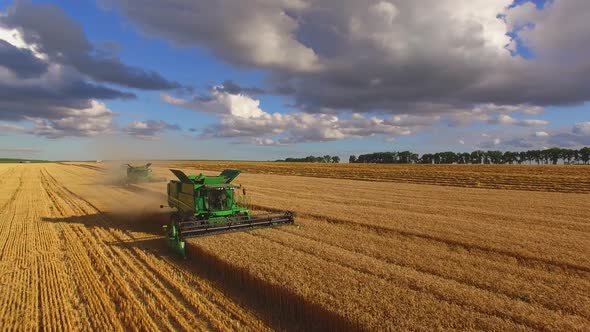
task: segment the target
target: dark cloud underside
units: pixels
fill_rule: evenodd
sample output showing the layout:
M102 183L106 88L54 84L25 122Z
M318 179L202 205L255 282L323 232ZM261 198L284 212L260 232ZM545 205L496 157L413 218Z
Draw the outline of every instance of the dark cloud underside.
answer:
M297 106L310 112L320 112L323 108L346 109L363 112L382 111L397 113L448 113L448 109L469 108L480 103L492 103L500 105L532 104L537 105L569 105L590 100L590 58L586 56L576 57L571 54L590 54L590 37L585 28L590 5L586 0L555 1L546 5L543 12L532 4L508 9L511 1L417 1L331 0L291 1L203 1L181 2L170 0L148 2L137 0L112 1L132 20L147 31L182 44L202 45L229 62L269 70L273 89L294 96ZM527 40L536 57L528 60L510 54L506 47L518 42L505 35L511 31ZM534 22L536 28L526 31L516 30L520 21ZM227 84L229 91L242 91Z
M61 8L48 4L33 4L27 1L17 1L14 6L8 9L6 16L0 18L0 24L8 28L16 29L21 32L24 40L29 44L36 45L40 52L48 55L52 61L71 66L83 73L98 81L113 83L129 87L148 90L159 90L172 89L180 87L179 83L167 80L158 73L124 64L119 59L112 57L108 58L95 54L96 50L86 37L79 24L66 15Z
M47 71L48 64L35 56L31 50L19 48L3 40L0 40L0 66L7 68L20 78L25 78L38 77Z

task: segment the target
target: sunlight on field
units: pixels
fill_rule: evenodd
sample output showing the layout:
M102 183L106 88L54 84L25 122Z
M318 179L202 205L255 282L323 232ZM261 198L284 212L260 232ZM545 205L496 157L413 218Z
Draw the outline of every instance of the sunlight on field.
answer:
M183 262L166 248L161 225L167 222L169 209L160 209L158 204L166 204L165 182L125 186L113 181L106 165L87 163L0 165L0 272L0 328L70 330L266 330L270 329L333 330L439 329L530 330L585 330L590 328L590 204L587 193L590 187L590 171L585 167L487 166L432 166L325 165L241 162L155 162L154 175L173 178L167 167L181 167L186 173L212 172L231 167L246 171L235 180L247 189L255 212L292 209L297 215L295 225L189 239L189 258Z

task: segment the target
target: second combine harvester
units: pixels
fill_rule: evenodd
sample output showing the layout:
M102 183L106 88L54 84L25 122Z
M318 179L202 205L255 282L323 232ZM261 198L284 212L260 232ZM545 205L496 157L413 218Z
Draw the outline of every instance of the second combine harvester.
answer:
M167 190L168 196L168 205L176 210L171 216L170 223L167 227L168 244L184 258L185 254L185 239L210 234L257 227L271 226L294 223L294 214L288 211L277 213L258 214L254 215L245 207L238 205L236 201L235 190L239 190L240 186L230 183L240 174L240 170L225 170L217 176L195 175L187 175L179 170L170 170L179 180L171 180L168 184Z
M163 178L154 177L150 168L151 162L141 166L133 166L129 164L126 164L127 168L126 172L127 176L125 183L128 184L138 183L145 182L165 182L167 179Z

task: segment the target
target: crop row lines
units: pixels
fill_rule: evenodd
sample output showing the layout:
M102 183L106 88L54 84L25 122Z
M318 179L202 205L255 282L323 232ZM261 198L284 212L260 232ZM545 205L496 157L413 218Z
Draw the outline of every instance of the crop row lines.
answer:
M78 229L79 237L88 239L92 247L102 247L102 253L106 256L99 259L116 262L111 271L127 272L126 282L133 286L130 292L147 304L151 316L164 314L160 320L165 327L170 330L199 328L204 330L213 328L223 330L236 322L210 309L215 298L209 300L201 294L195 294L193 289L182 288L169 281L171 265L151 256L149 260L143 251L129 244L135 239L131 233L119 230L113 222L102 215L96 206L66 188L53 188L54 191L60 191L68 206L79 215L86 216L93 216L89 222L95 235L86 234L86 227ZM104 245L105 241L113 243L109 246ZM142 276L142 278L134 278L130 276ZM93 244L94 237L102 242L95 241ZM174 325L169 325L167 321L173 322ZM226 302L224 307L230 307ZM241 326L235 324L233 328ZM239 316L234 311L234 316ZM165 275L169 277L160 278Z

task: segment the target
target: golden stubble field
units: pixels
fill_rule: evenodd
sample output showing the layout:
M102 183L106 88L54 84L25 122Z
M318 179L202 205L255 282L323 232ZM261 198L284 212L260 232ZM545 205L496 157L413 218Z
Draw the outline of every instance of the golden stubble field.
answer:
M236 181L247 188L255 211L295 210L297 225L190 239L188 260L179 260L166 249L161 228L170 209L159 209L159 204L165 204L165 183L120 186L102 166L89 163L56 164L0 165L0 330L256 330L525 330L582 331L590 329L590 198L586 192L590 178L587 167L519 166L435 166L426 169L415 166L366 168L373 165L319 165L211 162L157 162L154 173L171 178L167 166L180 167L188 173L203 170L209 174L229 166L247 170ZM416 184L421 173L431 184ZM519 190L492 189L493 179L499 179L495 187Z

